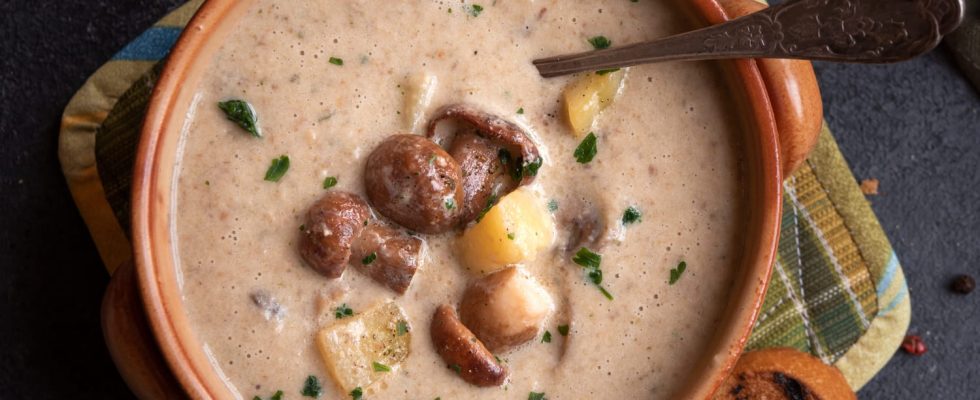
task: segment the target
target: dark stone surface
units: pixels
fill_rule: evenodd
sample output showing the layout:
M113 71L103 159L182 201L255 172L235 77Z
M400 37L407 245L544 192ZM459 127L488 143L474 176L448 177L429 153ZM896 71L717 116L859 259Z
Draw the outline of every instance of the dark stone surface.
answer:
M181 0L0 0L0 193L0 385L0 398L131 398L112 366L102 341L99 324L100 299L107 280L97 254L65 186L57 159L56 142L61 112L76 88L117 50L173 7ZM818 65L827 118L858 178L881 179L881 195L870 199L904 265L913 298L912 332L923 336L930 351L918 359L899 353L860 394L862 399L974 398L980 386L980 293L959 297L948 290L949 283L959 272L980 275L980 123L980 96L954 68L945 49L914 61L890 66Z

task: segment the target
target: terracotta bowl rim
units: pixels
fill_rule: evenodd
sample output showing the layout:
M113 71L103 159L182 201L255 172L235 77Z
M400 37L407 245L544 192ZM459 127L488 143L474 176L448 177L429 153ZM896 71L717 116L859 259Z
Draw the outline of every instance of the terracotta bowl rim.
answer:
M183 122L184 117L173 117L185 76L191 71L194 60L218 26L230 13L237 0L207 0L187 26L171 52L152 94L142 129L135 162L132 198L132 234L139 289L151 328L167 363L185 391L193 398L224 398L228 393L222 379L207 360L204 350L183 318L184 309L174 279L160 275L163 271L176 274L173 262L166 253L171 251L170 238L161 236L161 224L169 224L170 197L161 195L160 187L168 187L175 163L163 152L162 137L180 133L174 126ZM782 199L782 177L776 125L772 106L760 71L754 59L722 62L739 78L728 85L749 100L742 107L743 118L754 126L759 152L754 160L761 177L750 177L752 192L746 202L750 214L741 270L733 285L726 313L719 325L728 329L719 329L691 377L691 381L676 398L708 398L722 383L742 352L763 302L777 248ZM717 0L691 0L690 4L704 23L717 23L730 19Z

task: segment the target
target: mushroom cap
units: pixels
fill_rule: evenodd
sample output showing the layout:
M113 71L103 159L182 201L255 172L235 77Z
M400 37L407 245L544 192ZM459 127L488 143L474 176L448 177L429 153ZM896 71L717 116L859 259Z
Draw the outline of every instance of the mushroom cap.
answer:
M358 196L349 192L337 191L329 191L308 209L299 245L301 258L316 271L329 278L338 278L343 274L351 254L352 243L361 233L370 216L369 206Z
M444 150L429 139L416 135L398 134L389 137L373 150L367 161L364 177L367 195L370 202L382 215L403 226L417 232L433 234L445 232L456 226L464 198L461 169L456 161Z
M493 273L473 282L466 290L459 307L460 319L491 352L499 352L518 346L535 338L544 322L554 309L554 304L549 294L533 278L520 268L512 266Z

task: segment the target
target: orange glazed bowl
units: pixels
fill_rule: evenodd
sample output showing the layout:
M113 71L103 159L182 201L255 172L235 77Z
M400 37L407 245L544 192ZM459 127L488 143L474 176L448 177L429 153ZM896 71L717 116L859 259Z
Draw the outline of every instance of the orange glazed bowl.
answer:
M137 395L144 398L187 396L194 398L234 398L194 332L182 299L176 262L173 227L179 142L196 87L202 75L202 56L216 50L228 37L227 33L241 18L253 0L207 0L198 11L171 52L153 94L144 122L135 168L132 203L132 233L135 256L134 269L117 272L107 292L103 310L103 324L109 349L122 375ZM741 256L724 313L681 391L673 398L706 399L721 385L743 350L764 299L777 246L781 214L782 178L804 159L814 142L822 119L819 95L810 63L798 61L766 60L717 61L726 78L727 88L742 125L742 159L745 200L744 225L739 235ZM677 0L677 7L685 9L696 27L716 24L758 8L753 0Z

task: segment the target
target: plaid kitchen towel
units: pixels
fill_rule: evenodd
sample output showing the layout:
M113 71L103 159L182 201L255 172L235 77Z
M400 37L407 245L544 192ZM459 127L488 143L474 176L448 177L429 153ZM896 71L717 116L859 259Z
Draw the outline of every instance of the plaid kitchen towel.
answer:
M887 361L899 346L910 321L910 303L903 273L896 256L826 126L809 160L785 181L784 212L777 260L764 305L748 345L749 350L785 345L809 352L836 366L844 373L853 388L860 389ZM59 149L63 170L72 193L109 272L132 259L128 235L131 177L142 117L164 57L202 0L193 0L176 10L130 43L88 80L67 106L63 118Z

